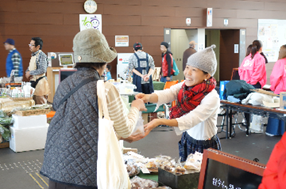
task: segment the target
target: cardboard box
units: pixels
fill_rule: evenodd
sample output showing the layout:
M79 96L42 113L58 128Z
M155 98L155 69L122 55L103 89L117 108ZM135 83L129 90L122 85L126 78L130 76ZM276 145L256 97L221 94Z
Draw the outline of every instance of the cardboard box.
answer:
M198 187L198 185L200 173L194 173L181 175L177 175L167 171L160 168L158 168L158 183L162 186L168 186L172 188L173 189L197 189Z
M14 123L13 122L13 127L16 129L23 129L27 128L42 127L46 126L47 122L47 118L46 114L42 115L25 116L21 116L13 114L12 116Z
M11 135L9 145L10 149L14 151L15 152L19 152L35 150L40 149L44 149L48 130L49 124L46 124L46 126L37 127L31 128L21 129L17 129L13 127L10 127Z

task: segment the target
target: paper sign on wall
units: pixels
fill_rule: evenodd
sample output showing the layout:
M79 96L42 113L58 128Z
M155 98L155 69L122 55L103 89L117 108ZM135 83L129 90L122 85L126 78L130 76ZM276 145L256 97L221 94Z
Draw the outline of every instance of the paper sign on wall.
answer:
M129 45L129 36L127 35L116 35L115 38L115 47L128 47Z
M79 17L80 31L87 29L89 29L91 28L99 30L101 33L102 31L102 15L100 14L80 14Z
M234 53L238 53L238 49L239 45L238 44L234 44Z
M212 8L207 8L207 27L211 27L212 26L212 22L213 12Z

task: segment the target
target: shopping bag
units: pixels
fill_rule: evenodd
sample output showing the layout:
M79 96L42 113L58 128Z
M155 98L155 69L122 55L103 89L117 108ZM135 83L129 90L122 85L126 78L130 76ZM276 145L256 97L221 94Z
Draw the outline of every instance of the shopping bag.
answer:
M177 66L174 58L173 59L173 68L174 72L173 75L176 76L178 75L180 71L179 70Z
M107 108L105 89L104 82L100 79L97 84L97 90L99 113L98 138L98 148L97 171L97 181L98 189L130 189L131 186L128 174L124 164L122 153L120 149L119 145L113 126L113 121L110 120Z
M250 124L250 131L253 133L263 133L263 117L258 115L252 115L252 120Z

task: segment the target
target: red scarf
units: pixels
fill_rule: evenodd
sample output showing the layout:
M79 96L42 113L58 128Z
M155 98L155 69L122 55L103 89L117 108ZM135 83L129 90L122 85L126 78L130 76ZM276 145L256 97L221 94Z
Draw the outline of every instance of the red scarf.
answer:
M203 81L203 82L192 87L189 87L185 85L185 83L184 82L178 94L177 101L177 105L171 108L170 113L170 119L178 118L188 113L197 107L201 102L204 97L216 87L216 80L212 77L206 81Z

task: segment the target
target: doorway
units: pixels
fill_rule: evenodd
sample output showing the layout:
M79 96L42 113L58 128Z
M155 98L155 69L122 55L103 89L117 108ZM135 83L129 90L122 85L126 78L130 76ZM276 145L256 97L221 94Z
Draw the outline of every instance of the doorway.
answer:
M237 45L238 51L235 51L235 44L240 44L240 29L204 29L204 38L203 42L200 36L202 33L197 31L202 29L171 29L171 35L169 40L172 54L180 71L179 75L173 76L173 80L178 80L180 81L184 79L183 68L183 59L182 61L184 51L189 47L189 42L193 40L198 43L195 48L197 51L202 49L201 45L205 47L215 44L217 46L214 50L216 55L217 61L217 70L214 76L217 82L225 80L230 80L233 67L234 68L239 68L239 55L240 49Z

